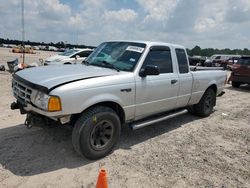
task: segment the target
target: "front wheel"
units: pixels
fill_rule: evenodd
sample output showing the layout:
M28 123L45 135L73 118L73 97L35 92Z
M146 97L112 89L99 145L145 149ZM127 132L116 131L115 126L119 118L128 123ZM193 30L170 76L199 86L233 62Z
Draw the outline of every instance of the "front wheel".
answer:
M120 119L114 110L108 107L102 106L96 106L89 109L80 116L75 125L72 134L72 142L75 149L80 155L84 156L89 159L98 159L103 157L110 153L117 142L120 135L121 127Z
M216 96L215 92L212 88L208 88L203 95L201 99L198 104L197 104L193 106L193 110L194 114L202 117L206 117L210 115L213 111L213 109L216 103Z

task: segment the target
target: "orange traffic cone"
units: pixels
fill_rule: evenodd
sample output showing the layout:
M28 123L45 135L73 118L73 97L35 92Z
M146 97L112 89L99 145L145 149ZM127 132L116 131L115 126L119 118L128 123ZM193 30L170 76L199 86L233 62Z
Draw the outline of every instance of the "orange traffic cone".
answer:
M106 170L104 169L100 169L99 172L98 180L97 181L96 188L108 188L107 175Z

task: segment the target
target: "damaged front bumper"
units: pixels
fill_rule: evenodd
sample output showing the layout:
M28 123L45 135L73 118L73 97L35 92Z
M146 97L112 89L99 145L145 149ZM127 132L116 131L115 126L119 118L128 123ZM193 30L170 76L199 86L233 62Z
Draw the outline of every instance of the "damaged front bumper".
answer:
M21 114L27 114L27 115L25 122L25 126L26 124L27 128L31 128L33 126L38 124L38 125L46 123L53 121L59 122L61 124L65 124L69 123L71 119L71 115L59 115L59 113L57 112L47 112L37 108L30 104L29 103L25 105L17 101L11 103L10 108L13 110L19 109Z

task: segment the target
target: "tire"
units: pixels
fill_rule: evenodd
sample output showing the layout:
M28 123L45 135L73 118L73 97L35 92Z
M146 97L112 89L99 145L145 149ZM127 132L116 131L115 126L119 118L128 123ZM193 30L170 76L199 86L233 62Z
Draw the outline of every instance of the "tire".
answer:
M194 106L190 106L188 107L187 108L187 109L190 114L194 114L195 116Z
M240 83L238 82L233 82L232 80L232 87L239 88L240 87Z
M65 65L71 65L73 63L67 62L65 63L63 64Z
M82 114L76 122L72 134L72 143L74 148L80 155L92 160L98 159L103 157L110 153L114 147L118 140L120 135L121 129L121 124L120 120L118 116L114 110L108 107L102 106L96 106L89 109Z
M194 110L194 114L197 115L201 117L208 117L213 111L213 109L216 103L216 96L215 92L212 88L208 88L203 95L201 99L198 104L197 104L193 106Z

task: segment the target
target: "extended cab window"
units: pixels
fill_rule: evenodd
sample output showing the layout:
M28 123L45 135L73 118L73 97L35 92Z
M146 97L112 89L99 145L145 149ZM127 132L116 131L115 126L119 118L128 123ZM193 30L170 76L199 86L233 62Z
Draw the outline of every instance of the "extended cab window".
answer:
M154 49L154 48L150 50L144 62L143 67L145 67L147 65L154 65L158 67L160 73L172 73L173 71L172 65L172 61L171 56L170 49L165 48L159 49Z
M189 72L188 65L187 57L184 49L175 49L178 63L179 71L181 73L187 73Z

